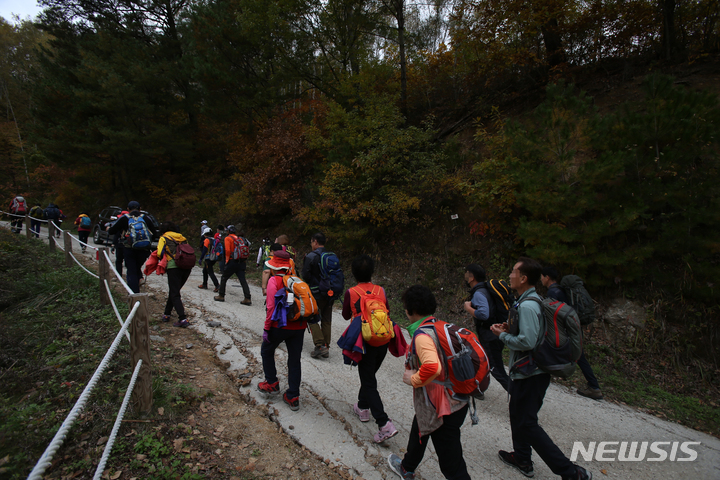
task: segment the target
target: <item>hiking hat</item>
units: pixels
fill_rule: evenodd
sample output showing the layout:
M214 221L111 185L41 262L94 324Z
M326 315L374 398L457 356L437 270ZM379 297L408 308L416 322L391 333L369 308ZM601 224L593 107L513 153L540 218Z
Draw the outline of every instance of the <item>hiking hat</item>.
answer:
M273 270L288 270L292 268L291 262L289 254L283 250L281 245L275 242L270 248L272 255L265 263L265 266Z
M234 225L228 225L226 228L226 230L230 233L236 233L236 229Z
M204 227L202 231L202 236L207 235L212 233L212 230L208 227Z
M137 210L141 207L140 206L139 202L135 201L130 201L128 204L128 210L130 211Z
M208 223L207 220L203 220L201 223L201 225L206 225Z

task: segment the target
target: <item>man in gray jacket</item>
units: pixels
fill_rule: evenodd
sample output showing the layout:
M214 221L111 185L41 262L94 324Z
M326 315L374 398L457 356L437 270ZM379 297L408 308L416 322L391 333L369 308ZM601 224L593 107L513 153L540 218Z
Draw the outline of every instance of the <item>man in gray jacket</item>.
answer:
M535 286L540 280L542 266L535 260L520 256L510 275L510 286L519 294L519 299L510 311L507 323L492 325L491 330L510 348L510 358L509 412L514 452L499 450L499 457L505 463L515 468L527 477L535 476L531 457L533 449L556 475L561 476L563 480L588 480L592 478L592 474L583 468L572 463L554 443L538 423L538 413L550 382L550 375L536 367L528 354L536 347L541 330L542 310L536 301L524 301L531 297L540 299L535 290Z

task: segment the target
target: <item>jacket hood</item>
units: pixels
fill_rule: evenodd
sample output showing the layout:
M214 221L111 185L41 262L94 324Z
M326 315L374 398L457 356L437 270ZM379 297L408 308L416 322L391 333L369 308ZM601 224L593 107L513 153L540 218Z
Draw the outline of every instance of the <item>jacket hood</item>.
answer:
M182 234L175 232L167 231L169 232L165 232L162 236L168 237L174 241L178 243L186 241L186 239Z

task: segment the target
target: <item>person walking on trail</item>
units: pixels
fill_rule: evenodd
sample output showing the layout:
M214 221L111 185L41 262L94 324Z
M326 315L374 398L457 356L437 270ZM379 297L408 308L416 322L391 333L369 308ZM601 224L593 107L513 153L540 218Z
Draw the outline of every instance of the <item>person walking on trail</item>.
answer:
M452 390L432 380L443 380L446 376L440 355L444 355L439 349L434 328L419 328L433 325L432 321L437 305L434 295L427 287L416 285L406 290L402 297L406 315L411 324L408 330L413 335L408 353L403 378L404 383L413 387L413 400L415 412L405 454L402 459L393 453L388 458L390 469L404 479L415 479L415 472L422 460L429 441L432 440L438 459L440 470L446 479L470 480L463 454L460 429L463 424L468 411L468 401L455 399Z
M307 317L301 317L295 321L285 321L285 325L281 326L278 321L272 321L275 310L280 307L275 298L276 293L284 288L283 276L290 273L294 268L292 259L274 255L266 262L272 274L268 282L268 292L266 304L266 316L263 331L261 354L263 369L265 380L258 384L258 390L267 396L273 396L279 394L280 388L275 361L275 352L280 343L284 342L287 350L287 376L288 387L283 396L283 400L294 412L299 409L299 402L301 378L301 357L304 335L307 324ZM273 251L285 253L279 244L273 244Z
M576 390L579 395L596 400L602 400L603 396L597 379L595 376L592 368L584 353L584 348L577 363L581 370L587 382L587 386ZM564 303L569 304L566 294L558 282L561 278L559 272L553 267L549 266L543 268L541 276L541 282L547 289L547 297L555 299Z
M107 230L110 235L120 234L124 260L128 287L135 293L139 293L140 281L142 277L142 266L150 255L151 242L156 233L151 222L145 222L139 202L132 201L128 203L128 214L122 216Z
M85 253L87 248L86 244L87 244L92 225L92 220L91 220L87 211L83 211L77 218L74 223L78 229L78 237L81 243L81 249L82 253Z
M510 275L510 287L516 291L519 297L508 316L514 326L511 332L510 323L494 324L491 329L510 349L509 413L513 447L513 452L501 450L497 453L501 460L527 477L532 477L534 473L532 458L532 450L536 452L554 473L564 480L587 480L592 478L592 474L580 466L573 464L553 442L538 422L538 412L542 405L550 380L551 375L536 367L529 367L527 360L527 352L533 350L537 344L541 329L540 319L542 315L541 306L536 301L525 301L531 298L541 300L534 287L540 280L542 267L536 260L521 256L514 266Z
M274 243L278 244L282 246L282 250L287 252L292 260L295 261L296 257L295 251L293 247L289 245L289 237L285 233L276 238ZM270 277L270 269L263 262L263 269L261 279L261 288L264 297L267 293L267 284ZM273 253L268 245L267 252L262 253L266 256L265 262ZM260 257L260 253L264 251L264 247L261 247L258 258ZM269 241L269 238L265 239Z
M56 204L51 202L47 206L44 211L44 215L48 222L54 222L57 227L56 230L58 230L56 233L59 237L59 229L61 221L62 212Z
M167 263L166 272L168 283L168 295L162 321L167 323L174 308L178 316L178 321L172 324L176 327L185 328L190 325L184 307L181 296L180 291L190 276L191 269L180 268L175 261L177 253L178 246L187 243L186 237L177 232L178 226L171 222L166 222L161 225L160 232L161 236L158 242L157 251L157 256L159 260L167 256Z
M11 219L11 232L18 234L21 233L23 225L24 218L28 209L27 204L23 196L16 196L10 203L8 211L12 214Z
M495 318L495 306L487 287L485 269L477 264L471 264L466 267L464 276L466 285L470 288L470 299L464 303L464 309L471 315L475 325L478 338L484 351L486 352L492 375L504 389L508 391L509 377L505 370L502 355L504 345L495 334L490 331L490 326L495 322L491 321Z
M223 243L226 236L226 229L224 225L220 224L217 227L216 232L213 238L216 240L220 239ZM224 274L225 268L225 255L222 255L218 260L220 275Z
M301 275L303 280L308 283L317 302L320 313L320 322L310 325L312 337L315 348L310 354L312 358L328 358L331 337L332 310L334 302L341 292L336 295L332 292L324 292L320 286L323 275L321 268L322 257L327 253L325 248L326 238L323 233L318 232L311 237L310 243L312 251L305 256Z
M238 237L235 225L228 225L227 230L228 234L224 242L225 252L225 259L226 263L224 272L220 282L219 293L213 300L224 302L225 298L227 280L233 275L236 275L241 284L245 298L239 303L249 306L252 304L250 290L245 276L246 272L246 261L249 255L250 242L244 236L242 231Z
M40 236L41 222L44 218L44 212L40 204L36 203L31 209L29 213L30 220L31 224L31 231L37 239Z
M197 287L203 289L208 289L208 277L212 280L214 287L214 292L219 292L219 283L212 268L217 261L217 259L211 260L211 255L214 243L213 235L211 229L207 228L205 232L205 238L203 242L199 263L203 269L203 283Z
M371 414L380 430L374 435L374 442L380 443L399 433L385 411L383 403L377 388L377 380L376 375L388 352L389 342L375 347L364 341L364 352L361 359L358 363L358 373L361 385L358 395L358 401L353 406L353 411L359 417L361 422L369 422ZM389 312L389 305L383 288L372 283L371 279L374 272L374 261L369 255L361 255L352 261L352 274L358 283L355 287L348 289L345 293L342 314L344 319L349 320L361 315L362 306L361 305L362 297L372 294L379 297Z

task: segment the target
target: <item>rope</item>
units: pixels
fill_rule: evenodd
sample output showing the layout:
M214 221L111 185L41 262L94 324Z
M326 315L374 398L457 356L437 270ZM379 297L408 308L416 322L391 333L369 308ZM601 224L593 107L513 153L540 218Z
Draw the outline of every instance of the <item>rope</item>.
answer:
M110 299L111 303L112 306L116 315L121 326L123 325L123 321L116 306L114 299L107 280L105 279L104 278L104 283ZM126 332L126 336L128 340L129 341L130 341L130 337L128 332Z
M90 271L78 261L76 257L70 252L70 255L77 264L84 270L89 274L94 277L99 279L99 276L95 274Z
M52 463L52 458L65 440L67 434L79 415L83 409L88 398L115 352L123 335L127 330L140 305L140 302L136 302L126 320L109 349L76 403L70 412L30 474L27 480L42 480L44 472Z
M90 245L81 241L78 237L76 237L70 233L68 231L68 234L80 244L93 249L96 250L98 250L98 248Z
M127 409L128 404L132 394L138 376L142 365L142 359L139 359L137 363L131 379L122 404L112 430L95 473L93 480L100 480L108 460L118 432Z
M127 284L122 278L122 276L118 273L110 259L108 255L107 251L103 251L103 252L108 264L120 282L124 287L128 293L128 294L132 295L134 293Z
M52 240L54 241L56 247L60 249L60 250L64 252L65 251L64 247L60 245L61 244L54 239L50 239L49 237L49 241Z

